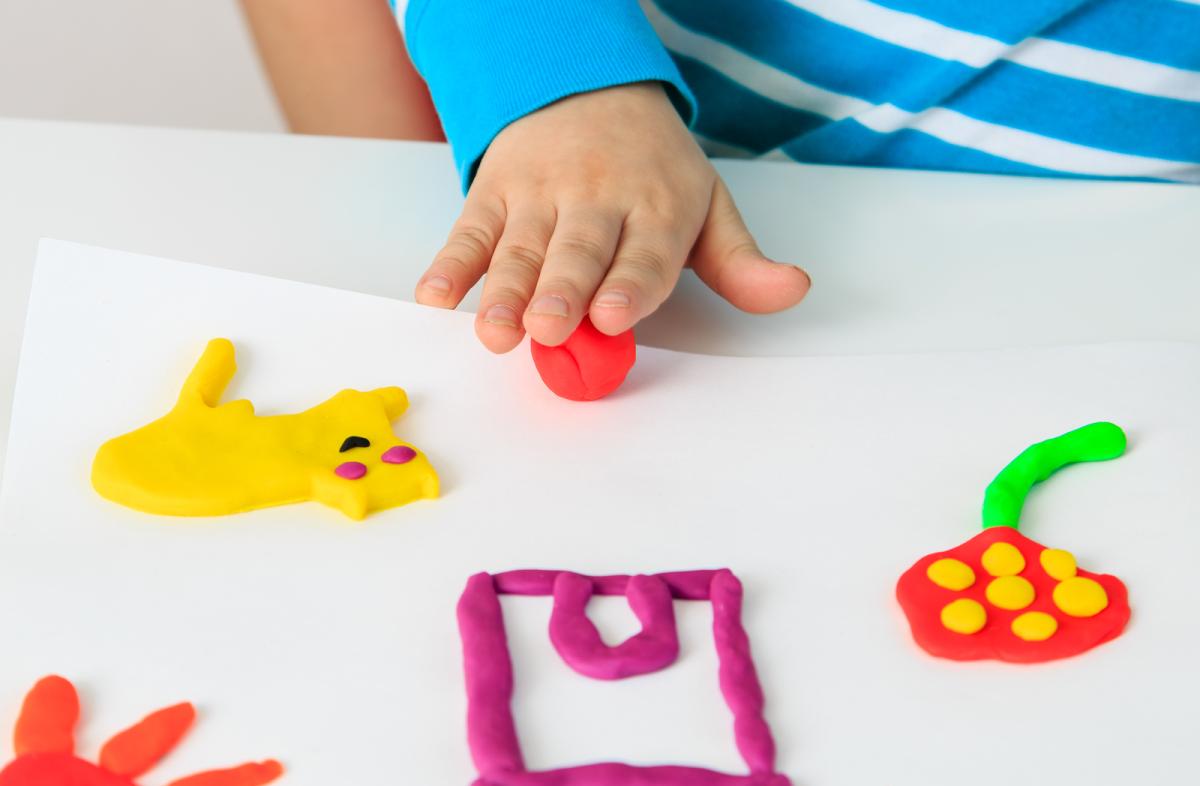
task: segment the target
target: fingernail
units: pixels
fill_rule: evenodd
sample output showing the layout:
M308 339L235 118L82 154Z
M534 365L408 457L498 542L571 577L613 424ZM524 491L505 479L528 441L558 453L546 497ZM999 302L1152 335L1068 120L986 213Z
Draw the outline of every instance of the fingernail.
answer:
M631 305L631 299L627 294L621 291L614 290L604 292L598 295L594 301L594 305L605 307L626 308Z
M425 280L422 284L423 288L436 293L443 294L448 293L452 287L452 283L448 277L439 274Z
M502 304L492 305L485 313L483 322L508 327L517 327L517 314L515 309L510 306Z
M546 295L537 299L530 307L530 313L540 315L544 315L560 317L566 317L569 313L569 307L567 301L563 297L556 295Z

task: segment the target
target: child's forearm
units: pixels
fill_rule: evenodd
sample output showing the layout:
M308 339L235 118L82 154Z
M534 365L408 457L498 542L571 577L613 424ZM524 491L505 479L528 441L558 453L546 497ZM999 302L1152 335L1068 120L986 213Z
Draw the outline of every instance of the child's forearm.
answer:
M399 31L384 0L240 0L289 127L298 133L389 138L439 140L444 137L425 84L412 66Z
M662 82L679 111L688 118L693 114L691 97L680 73L635 0L410 0L401 3L404 32L414 63L430 86L466 190L477 166L496 135L514 121L565 97L610 87L641 82Z

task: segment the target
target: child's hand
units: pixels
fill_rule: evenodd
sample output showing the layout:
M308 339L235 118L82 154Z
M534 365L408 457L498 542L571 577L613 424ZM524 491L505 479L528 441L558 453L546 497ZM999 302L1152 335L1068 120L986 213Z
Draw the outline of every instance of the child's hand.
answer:
M487 273L476 323L478 337L491 351L506 352L518 345L525 330L540 343L556 346L567 338L587 312L598 329L611 335L624 331L655 310L671 292L684 265L689 263L702 280L733 305L750 312L765 313L786 309L804 298L810 279L799 267L766 260L746 229L726 187L686 129L660 84L647 83L610 88L567 98L513 122L494 139L481 162L463 210L444 247L417 286L418 303L454 308L483 274Z

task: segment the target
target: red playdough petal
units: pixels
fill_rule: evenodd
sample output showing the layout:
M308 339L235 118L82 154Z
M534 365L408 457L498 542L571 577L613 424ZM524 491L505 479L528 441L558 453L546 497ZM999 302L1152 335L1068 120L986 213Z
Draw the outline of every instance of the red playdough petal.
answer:
M33 753L52 753L71 754L74 749L73 731L79 717L79 700L74 686L64 678L56 676L48 676L39 681L27 694L14 730L14 749L18 756Z
M174 781L167 786L263 786L280 777L285 770L278 761L268 760L260 763L252 763L229 769L200 773Z
M177 745L195 719L195 708L189 703L182 703L152 713L136 724L112 737L101 749L99 762L102 768L119 775L134 777L145 773Z
M601 332L585 317L574 333L561 346L549 347L531 340L531 350L536 368L548 388L561 397L577 401L587 401L599 399L613 392L621 385L636 359L636 346L633 331L627 331L616 336L609 336Z

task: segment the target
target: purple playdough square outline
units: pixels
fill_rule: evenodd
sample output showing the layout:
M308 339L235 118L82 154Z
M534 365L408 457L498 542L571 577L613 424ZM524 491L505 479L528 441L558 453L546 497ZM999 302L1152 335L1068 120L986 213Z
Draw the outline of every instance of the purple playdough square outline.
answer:
M791 786L787 777L775 771L775 744L763 714L764 698L751 656L749 640L741 621L743 586L731 571L722 569L657 574L650 576L583 576L565 571L521 570L497 574L479 573L470 579L458 605L457 616L462 639L468 702L468 742L479 777L472 786ZM736 775L683 766L638 767L610 762L534 773L526 771L511 710L514 681L499 594L555 597L550 636L557 650L574 670L599 679L618 679L661 669L673 662L678 650L672 606L673 600L711 601L714 610L713 633L719 661L719 686L733 716L736 744L751 774ZM643 624L643 632L615 647L604 645L583 611L591 594L629 597L632 608Z

